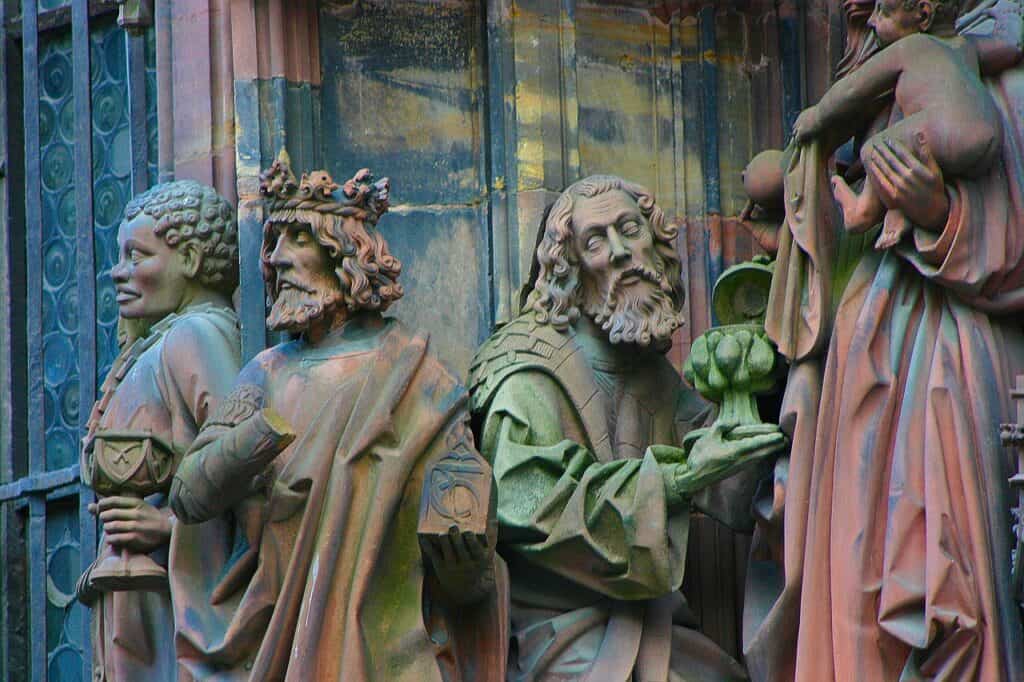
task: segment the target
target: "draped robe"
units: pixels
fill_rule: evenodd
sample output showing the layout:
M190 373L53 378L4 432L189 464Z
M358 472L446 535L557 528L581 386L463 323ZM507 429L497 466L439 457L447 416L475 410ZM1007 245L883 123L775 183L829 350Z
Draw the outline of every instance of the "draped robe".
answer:
M255 481L238 480L245 497L227 513L194 525L181 524L171 551L172 590L175 607L177 652L183 679L236 680L443 682L501 680L504 671L505 637L501 571L497 590L487 601L457 609L449 607L432 592L416 535L425 463L461 444L471 447L465 390L428 351L428 336L406 332L399 323L372 313L360 313L316 344L300 339L263 351L241 373L234 396L247 391L281 414L298 436ZM224 434L235 415L220 415L199 436L190 458Z
M797 151L787 177L787 213L767 326L781 350L793 361L780 421L792 438L791 457L778 466L773 501L761 507L769 537L783 527L782 553L755 552L748 578L744 641L748 666L754 680L1012 680L1024 679L1024 648L1019 611L1010 586L1010 460L999 440L999 422L1012 421L1011 385L1024 366L1024 342L1020 314L1024 306L1024 150L1019 118L1024 88L1019 72L1010 72L989 84L1004 119L1003 158L984 177L949 180L950 215L938 232L918 228L894 249L851 256L852 241L834 231L825 161L815 143Z

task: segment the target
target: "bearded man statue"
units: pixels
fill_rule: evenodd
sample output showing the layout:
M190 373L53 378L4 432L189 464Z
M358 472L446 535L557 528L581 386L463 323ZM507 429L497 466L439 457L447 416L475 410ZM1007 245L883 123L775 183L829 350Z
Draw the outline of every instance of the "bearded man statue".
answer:
M264 226L261 263L271 307L267 320L270 329L289 333L291 340L263 351L244 367L231 394L201 432L172 483L171 504L181 524L172 549L171 576L177 628L177 656L183 680L377 680L418 682L503 679L507 615L500 607L502 576L493 551L465 533L421 545L417 535L426 467L438 458L477 458L468 424L468 397L462 385L431 355L427 333L411 331L382 313L404 293L397 280L402 267L375 226L388 204L389 183L362 171L340 189L325 171L309 173L296 182L284 155L262 177L261 188L269 213Z
M773 426L749 427L715 426L684 450L683 435L705 423L711 410L694 391L687 389L664 355L680 322L684 291L673 243L676 235L648 190L614 176L591 176L568 187L550 209L536 253L536 277L523 314L500 329L479 350L471 368L472 407L482 453L492 463L496 480L500 549L511 573L511 641L508 680L746 680L743 668L696 629L681 593L691 500L695 494L781 448L784 436Z

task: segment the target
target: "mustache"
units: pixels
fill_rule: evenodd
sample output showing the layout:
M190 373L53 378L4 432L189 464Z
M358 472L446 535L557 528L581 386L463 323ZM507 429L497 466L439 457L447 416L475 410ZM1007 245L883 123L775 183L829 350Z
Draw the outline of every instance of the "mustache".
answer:
M637 264L616 274L607 289L605 300L605 306L614 306L617 297L623 285L622 281L627 278L633 276L639 277L641 281L645 281L656 286L665 293L670 293L670 288L666 280L662 271L639 264Z
M279 276L277 279L275 287L277 293L279 294L284 286L294 289L306 294L316 294L317 290L310 285L301 282L289 277Z

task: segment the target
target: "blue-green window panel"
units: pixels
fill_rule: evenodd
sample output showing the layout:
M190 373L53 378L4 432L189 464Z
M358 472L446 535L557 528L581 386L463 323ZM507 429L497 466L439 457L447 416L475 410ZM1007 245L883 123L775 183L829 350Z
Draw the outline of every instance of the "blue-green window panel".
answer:
M79 682L82 676L84 652L80 636L83 631L83 618L88 616L86 610L74 600L75 587L79 574L80 547L79 540L79 513L77 496L72 495L63 499L48 502L46 517L46 626L48 679L64 682Z
M44 404L47 470L60 469L74 464L78 458L77 426L79 418L78 375L76 343L79 311L75 281L75 219L73 171L74 117L70 28L44 33L40 45L40 146L42 165L42 202L44 258L43 324ZM110 271L117 259L116 231L125 206L131 195L131 157L125 36L112 14L93 20L91 35L91 83L92 89L94 252L96 271L97 378L105 376L117 353L117 306ZM157 139L155 83L155 39L152 29L146 39L149 180L155 182Z

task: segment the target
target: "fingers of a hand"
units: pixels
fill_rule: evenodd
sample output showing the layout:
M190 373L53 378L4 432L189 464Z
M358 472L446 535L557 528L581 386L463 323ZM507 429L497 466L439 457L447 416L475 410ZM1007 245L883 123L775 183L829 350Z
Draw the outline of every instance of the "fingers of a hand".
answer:
M729 433L730 439L740 439L748 437L763 435L768 435L781 433L779 426L775 424L763 423L759 424L750 424L738 426Z
M140 515L136 509L113 508L99 513L99 519L105 524L114 521L133 521L138 519Z
M89 503L87 507L88 512L94 515L98 514L98 505L95 503Z
M756 436L751 437L740 442L740 451L745 455L764 448L780 448L785 442L785 438L780 432L779 434Z
M441 556L433 538L426 539L420 544L423 551L427 556L433 566L437 567L441 561Z
M883 143L875 147L875 153L885 160L889 167L891 167L895 173L900 174L907 173L911 167L919 165L912 155L899 142L886 139Z
M452 544L452 540L450 535L439 537L435 540L436 545L444 563L447 564L454 564L456 560L456 553Z
M451 544L456 561L460 564L464 563L470 560L470 554L465 541L465 535L458 532L449 534Z
M738 423L734 421L721 421L715 423L713 426L713 431L722 436L728 435L733 430L738 427Z
M139 538L138 534L131 532L125 532L127 533L108 534L107 538L107 542L116 547L121 547L138 544Z
M118 521L114 521L104 524L104 530L108 536L115 535L120 533L133 532L139 530L139 526L135 521L127 520L122 520Z
M896 197L898 190L894 183L895 179L895 171L878 154L872 154L868 159L868 171L871 175L877 188L882 195L886 203L891 203Z
M96 503L97 509L101 512L111 509L118 508L133 509L139 506L143 502L138 498L123 496L111 496L102 498Z
M894 166L900 165L905 169L909 169L919 163L913 152L904 145L901 141L891 138L885 138L882 144L877 146L877 150L881 153L886 154Z
M484 543L481 543L477 535L470 531L464 531L463 536L464 544L471 558L475 560L482 560L486 555L486 548Z

